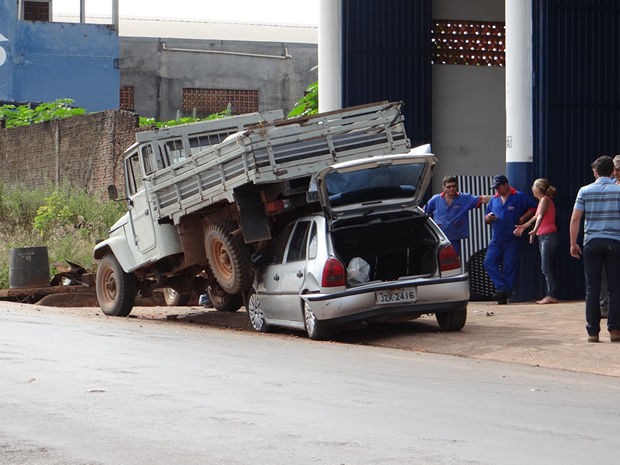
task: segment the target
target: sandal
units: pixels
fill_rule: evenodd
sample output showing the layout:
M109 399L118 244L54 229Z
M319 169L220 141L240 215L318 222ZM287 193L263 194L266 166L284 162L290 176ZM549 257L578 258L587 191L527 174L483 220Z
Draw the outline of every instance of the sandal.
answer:
M558 299L555 298L550 296L546 296L542 299L535 302L538 304L554 304L558 302Z

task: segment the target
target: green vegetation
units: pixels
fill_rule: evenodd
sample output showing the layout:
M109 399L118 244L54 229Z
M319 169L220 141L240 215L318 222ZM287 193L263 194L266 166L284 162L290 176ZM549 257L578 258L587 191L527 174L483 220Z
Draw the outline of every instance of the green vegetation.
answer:
M73 107L74 100L66 98L43 103L33 108L29 105L4 105L0 106L0 120L5 120L6 128L10 128L22 126L26 126L37 123L79 115L86 114L86 109L78 107ZM174 126L189 123L209 120L221 118L232 115L230 103L226 109L203 118L191 117L182 117L178 119L161 122L157 121L153 118L139 116L139 126L154 126L158 128Z
M52 102L48 102L42 103L32 109L30 105L4 105L0 106L0 120L5 119L6 128L22 126L27 126L32 124L84 114L85 110L82 108L75 108L71 106L74 102L72 99L59 99Z
M289 112L288 116L289 118L313 115L318 113L318 80L308 86L305 90L304 95L301 99L297 101L293 109ZM312 70L318 69L315 66Z
M96 240L105 238L110 227L125 211L125 203L100 200L103 196L89 195L70 187L57 188L52 186L37 189L15 188L8 188L0 184L0 289L9 288L9 249L18 247L47 246L50 263L58 262L66 266L65 259L81 265L87 269L95 271L96 264L92 257L92 251ZM50 278L55 272L53 266L50 266Z
M232 115L231 105L229 104L226 109L203 118L191 117L182 117L178 119L161 122L155 121L155 118L149 118L140 116L139 121L140 127L145 126L154 126L158 128L174 126L184 124L217 119L227 117Z

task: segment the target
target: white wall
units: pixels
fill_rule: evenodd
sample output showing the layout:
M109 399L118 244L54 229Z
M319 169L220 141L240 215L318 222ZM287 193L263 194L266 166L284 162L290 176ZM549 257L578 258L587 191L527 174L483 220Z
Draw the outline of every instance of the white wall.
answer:
M433 178L433 192L441 192L441 180L446 174L491 176L505 172L505 132L506 128L505 105L505 71L503 67L493 67L454 65L433 65L432 70L432 149L439 159ZM483 21L504 21L504 0L433 0L433 19L469 19Z

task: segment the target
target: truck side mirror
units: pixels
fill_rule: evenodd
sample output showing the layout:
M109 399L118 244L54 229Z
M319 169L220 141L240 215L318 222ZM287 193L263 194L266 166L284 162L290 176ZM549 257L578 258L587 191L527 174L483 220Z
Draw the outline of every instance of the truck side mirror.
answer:
M114 201L118 199L118 192L116 187L114 186L116 185L109 185L107 188L108 195L110 199Z

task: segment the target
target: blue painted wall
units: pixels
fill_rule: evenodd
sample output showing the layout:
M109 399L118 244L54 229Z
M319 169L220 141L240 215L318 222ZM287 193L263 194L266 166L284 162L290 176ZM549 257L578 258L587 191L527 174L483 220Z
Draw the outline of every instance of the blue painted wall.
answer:
M557 220L560 230L559 285L563 299L583 298L585 285L582 260L576 260L569 255L568 226L578 188L594 181L590 167L591 162L600 155L614 155L620 153L620 5L617 0L551 0L533 2L535 91L534 96L534 177L547 177L558 190L556 197Z
M117 32L110 27L102 25L46 22L17 20L15 0L0 0L0 100L31 101L51 101L61 98L71 98L79 106L90 112L119 108L120 73L117 65L119 54L119 41Z
M350 106L381 100L404 101L405 125L413 146L431 142L431 68L430 43L431 0L342 0L343 62L343 106Z

